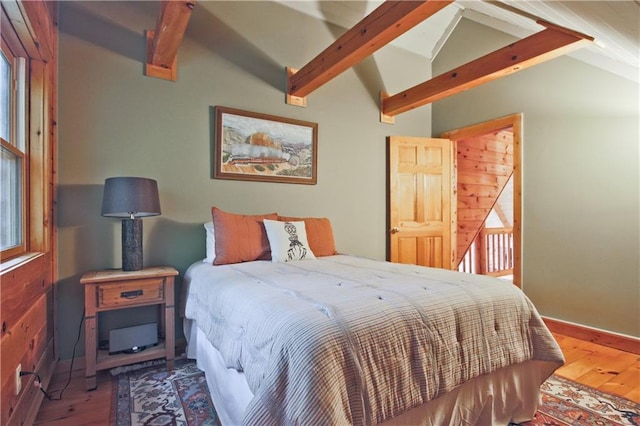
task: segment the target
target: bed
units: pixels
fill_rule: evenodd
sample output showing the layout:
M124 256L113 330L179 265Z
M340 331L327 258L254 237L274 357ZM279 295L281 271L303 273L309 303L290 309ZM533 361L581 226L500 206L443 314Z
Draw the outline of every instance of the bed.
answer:
M304 222L283 221L298 225L297 236L312 257L292 260L278 257L287 248L268 243L272 258L218 264L210 259L193 263L183 279L185 332L188 342L187 356L196 359L198 367L204 370L214 404L223 425L306 425L379 424L390 425L499 424L518 423L532 418L538 405L540 384L564 362L560 349L528 298L516 286L502 280L445 270L392 263L339 254L312 256L321 249L304 235ZM224 234L216 234L216 255L223 255ZM255 219L258 225L271 220Z

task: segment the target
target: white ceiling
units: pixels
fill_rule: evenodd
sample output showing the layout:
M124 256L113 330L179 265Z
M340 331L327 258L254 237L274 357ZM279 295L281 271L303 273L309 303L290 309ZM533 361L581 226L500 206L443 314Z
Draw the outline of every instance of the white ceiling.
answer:
M594 37L597 41L568 55L634 81L640 82L640 0L608 1L561 1L519 0L486 1L476 0L457 0L395 40L393 44L432 59L436 56L440 48L461 18L466 18L502 31L519 38L523 38L544 29L535 21L539 19ZM275 0L280 3L309 15L346 28L353 26L383 2L375 1Z

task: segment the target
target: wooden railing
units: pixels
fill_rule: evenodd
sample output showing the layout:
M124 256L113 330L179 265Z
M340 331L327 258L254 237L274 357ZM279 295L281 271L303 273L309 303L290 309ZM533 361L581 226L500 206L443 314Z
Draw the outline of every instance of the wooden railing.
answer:
M513 228L483 228L463 258L458 267L459 271L478 274L497 276L513 275Z
M474 241L469 248L463 257L458 266L458 271L475 274L480 274L479 261L479 256L477 248L476 241Z

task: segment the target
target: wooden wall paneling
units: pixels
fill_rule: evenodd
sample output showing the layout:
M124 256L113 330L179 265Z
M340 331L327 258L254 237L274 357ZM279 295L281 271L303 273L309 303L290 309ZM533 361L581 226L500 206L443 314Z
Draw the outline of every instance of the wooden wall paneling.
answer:
M458 184L472 184L490 186L494 187L498 187L500 183L500 180L498 175L487 173L480 173L473 171L464 171L460 174L458 178Z
M488 151L505 153L509 154L513 154L513 146L511 142L511 136L510 132L501 131L497 132L494 132L474 138L477 145L481 146Z
M51 321L40 321L53 313L52 294L53 292L51 288L27 313L16 331L12 331L10 335L15 335L16 339L4 339L0 342L2 370L1 396L0 405L2 409L0 416L0 424L31 424L37 415L38 408L43 396L33 384L36 376L27 375L22 377L22 391L19 395L15 395L14 372L16 366L21 363L22 371L37 372L42 381L43 388L47 388L55 370L53 334L50 326ZM16 350L25 349L25 351L21 356ZM41 328L36 328L36 324L42 323Z
M25 313L25 307L31 306L50 288L52 284L47 278L47 269L49 265L49 254L40 254L25 267L21 268L15 268L7 272L3 273L0 283L0 291L2 295L0 302L1 311L0 318L2 322L2 330L0 335L3 339L9 331L18 324Z
M38 413L40 405L43 399L43 394L37 387L32 385L34 377L23 376L23 390L15 405L12 406L12 415L8 422L3 424L1 419L0 424L15 425L28 425L33 424ZM44 389L48 388L54 373L55 367L55 363L51 361L54 357L54 344L51 340L46 347L42 351L42 355L34 370L38 371L42 380L42 385Z
M2 373L3 383L9 382L13 388L13 374L15 367L19 364L31 345L37 331L41 330L46 324L47 310L47 302L46 295L43 294L26 312L19 322L5 333L0 342L0 346L2 349L0 356L2 363L0 370Z
M46 293L47 297L47 315L48 319L47 324L47 336L50 342L54 342L56 329L56 325L55 321L51 320L55 315L57 303L56 294L52 285Z
M469 246L466 244L462 244L464 245L458 245L457 248L459 250L463 250Z
M466 184L459 184L458 187L458 192L461 196L474 197L480 197L497 198L499 194L499 190L494 187L484 185Z
M477 208L467 208L465 209L460 209L458 213L458 221L473 221L475 222L480 221L484 221L487 215L487 209Z
M513 164L513 155L511 154L491 151L482 146L477 146L471 143L460 145L458 145L458 155L460 159L473 160L484 162L493 163L500 165L509 164Z
M506 165L499 164L493 163L486 163L481 161L464 158L459 158L459 168L463 170L477 172L486 172L498 175L504 175L509 176L512 172L511 167Z
M485 221L498 199L513 172L514 154L511 132L491 131L476 137L468 137L458 141L458 195L459 199L458 214L459 233L457 242L458 252L458 262L462 259L475 238L479 233ZM466 221L481 222L475 230L472 224ZM462 229L465 224L467 229Z
M15 368L24 361L28 361L30 349L34 344L38 332L44 329L46 335L47 307L47 303L46 296L43 294L37 301L25 314L17 324L6 332L0 341L0 358L1 364L0 369L2 380L2 410L0 414L0 424L7 424L10 418L14 413L16 405L22 394L16 395L15 389L14 376ZM27 370L31 367L25 364L22 369Z
M466 208L489 208L493 205L493 201L490 197L467 196L462 197L458 197L458 205Z
M465 221L458 221L459 226L457 243L458 251L462 250L464 253L468 249L475 239L478 233L478 229L482 226L483 221L478 220L474 221L467 220Z
M469 239L471 243L475 237L477 230L484 222L484 221L477 220L475 221L468 220L466 221L459 222L458 232L463 234L472 235L472 238Z
M38 370L38 366L41 360L41 354L43 354L49 344L48 323L43 323L41 328L37 330L37 331L30 340L27 349L20 362L23 371L37 372L41 377L43 376L42 372ZM34 376L24 376L22 379L22 388L25 388L33 383ZM48 307L46 302L47 296L43 296L45 302L43 308L44 312L48 314Z
M39 389L30 385L34 377L24 376L22 380L22 391L16 396L14 378L16 367L21 363L23 371L34 371L39 374L45 387L55 367L54 346L55 322L55 295L53 286L57 276L55 242L56 234L54 217L55 209L56 126L57 114L56 104L57 92L57 31L55 19L57 12L57 2L38 0L28 1L2 0L3 36L6 28L15 29L14 41L18 40L23 49L21 55L29 58L29 114L27 134L29 138L29 150L28 155L30 167L28 202L30 210L30 227L27 232L29 254L0 265L0 313L2 324L0 347L0 424L29 424L33 422L43 395Z
M49 389L49 385L56 369L54 335L54 322L49 320L34 340L34 344L30 346L29 359L23 365L31 365L32 371L37 371L42 381L43 389ZM44 395L32 385L34 377L26 376L27 381L23 383L23 389L30 388L36 391L35 393L29 393L21 398L19 404L16 408L16 413L20 413L18 419L20 424L32 424L36 416ZM52 318L54 311L54 292L52 287L46 292L46 298L47 318Z

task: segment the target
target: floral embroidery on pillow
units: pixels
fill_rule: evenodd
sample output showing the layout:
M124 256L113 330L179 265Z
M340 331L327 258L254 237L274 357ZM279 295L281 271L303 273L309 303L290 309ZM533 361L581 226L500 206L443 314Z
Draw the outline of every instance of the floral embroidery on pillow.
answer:
M316 258L308 243L306 231L305 222L301 221L277 221L265 219L263 222L265 227L271 251L272 262L288 262L292 261L316 259Z
M295 225L290 222L284 222L284 229L289 235L289 242L290 240L289 248L287 251L287 256L289 260L300 260L305 259L306 253L307 255L307 250L304 246L299 240L297 234L297 229Z

